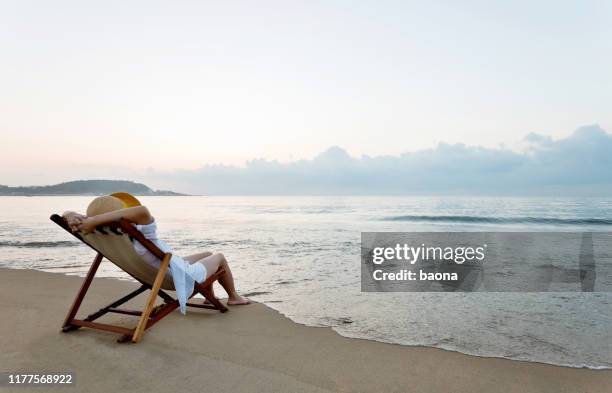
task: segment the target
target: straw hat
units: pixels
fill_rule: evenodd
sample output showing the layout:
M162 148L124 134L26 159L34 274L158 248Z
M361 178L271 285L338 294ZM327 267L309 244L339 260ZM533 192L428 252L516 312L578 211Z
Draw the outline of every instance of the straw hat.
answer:
M96 197L89 205L86 213L88 217L96 216L97 215L122 209L141 205L137 198L128 193L122 192L118 192L111 195Z
M142 206L140 202L137 198L130 194L126 192L117 192L110 195L121 200L125 208L138 206Z

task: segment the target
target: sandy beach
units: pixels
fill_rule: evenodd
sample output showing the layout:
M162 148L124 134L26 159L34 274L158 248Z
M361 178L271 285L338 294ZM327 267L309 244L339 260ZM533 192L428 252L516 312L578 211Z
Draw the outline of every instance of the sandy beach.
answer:
M190 311L186 317L176 311L149 331L140 344L119 344L113 334L85 329L65 334L60 332L60 324L81 282L81 278L36 271L0 269L0 305L3 317L0 337L2 350L0 372L71 372L75 374L76 388L59 387L48 390L103 392L122 390L156 392L185 391L232 392L306 392L329 391L352 392L609 392L612 388L612 370L595 371L500 359L476 357L431 348L409 347L341 337L330 329L308 327L297 324L261 304L233 308L226 314L205 310ZM80 314L99 308L136 285L130 282L110 279L95 279ZM136 323L131 316L110 315L107 320L115 322ZM38 388L20 387L14 391L42 391ZM135 306L145 301L142 295L133 301Z

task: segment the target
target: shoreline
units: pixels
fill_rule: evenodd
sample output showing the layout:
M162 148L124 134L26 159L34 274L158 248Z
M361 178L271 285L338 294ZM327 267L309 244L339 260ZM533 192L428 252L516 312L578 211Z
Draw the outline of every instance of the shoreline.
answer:
M295 322L260 302L249 306L233 307L226 315L210 311L189 311L186 317L175 312L150 330L139 344L118 344L113 334L85 329L65 334L59 333L61 321L82 281L81 277L32 270L0 268L0 306L5 317L0 337L4 353L0 366L0 371L48 371L53 368L75 372L78 386L87 386L87 391L105 391L128 388L117 380L135 390L155 392L177 387L196 388L213 384L213 391L440 391L452 386L454 392L490 391L543 392L574 391L607 392L612 384L612 370L568 367L535 362L469 355L441 348L402 345L340 335L332 327L313 327ZM135 285L129 281L110 278L97 278L94 282L79 314L88 313ZM134 324L134 317L113 315L108 319ZM172 371L168 380L159 381L159 372L168 368ZM109 380L105 371L116 373L122 378ZM144 302L144 296L132 300L133 304ZM216 371L210 375L206 367ZM191 377L175 379L181 375Z
M335 326L318 326L296 321L282 312L269 305L262 302L255 302L273 311L282 317L287 319L293 323L310 328L317 328L330 329L335 333L341 337L353 340L361 340L390 345L412 348L418 348L438 350L446 352L484 359L494 359L531 364L537 364L546 366L559 367L580 370L605 371L608 370L612 371L612 367L602 366L575 365L569 364L559 364L533 360L514 359L501 356L487 355L482 355L475 353L463 352L459 350L451 348L446 348L438 346L432 346L420 344L404 344L364 337L353 336L337 331ZM120 280L120 278L112 278ZM248 293L244 294L248 297Z

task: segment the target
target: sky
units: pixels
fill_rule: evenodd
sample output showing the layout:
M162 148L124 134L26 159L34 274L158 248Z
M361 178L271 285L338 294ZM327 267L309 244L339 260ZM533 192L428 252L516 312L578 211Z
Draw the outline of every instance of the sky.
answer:
M0 1L0 184L15 185L46 184L84 178L131 178L151 181L153 187L175 185L191 191L210 192L202 187L177 181L221 165L246 171L255 161L289 165L317 160L334 146L354 159L426 154L454 145L481 151L502 151L529 158L531 134L553 142L574 141L578 128L597 124L601 133L612 128L612 3L605 1L375 1L246 1L216 2L196 1L18 2Z

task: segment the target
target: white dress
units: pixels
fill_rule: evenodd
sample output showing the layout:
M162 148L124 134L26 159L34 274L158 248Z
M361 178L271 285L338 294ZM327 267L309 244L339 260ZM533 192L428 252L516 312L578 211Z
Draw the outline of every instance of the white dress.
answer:
M206 278L207 274L206 267L200 263L195 263L191 264L173 253L171 247L157 237L157 227L155 222L145 225L134 225L147 239L151 241L160 249L164 252L172 252L172 256L169 266L169 271L172 277L180 307L181 313L186 314L186 304L194 289L194 282L202 283ZM145 262L159 269L161 260L154 255L139 242L134 239L132 243L137 254L139 254Z

